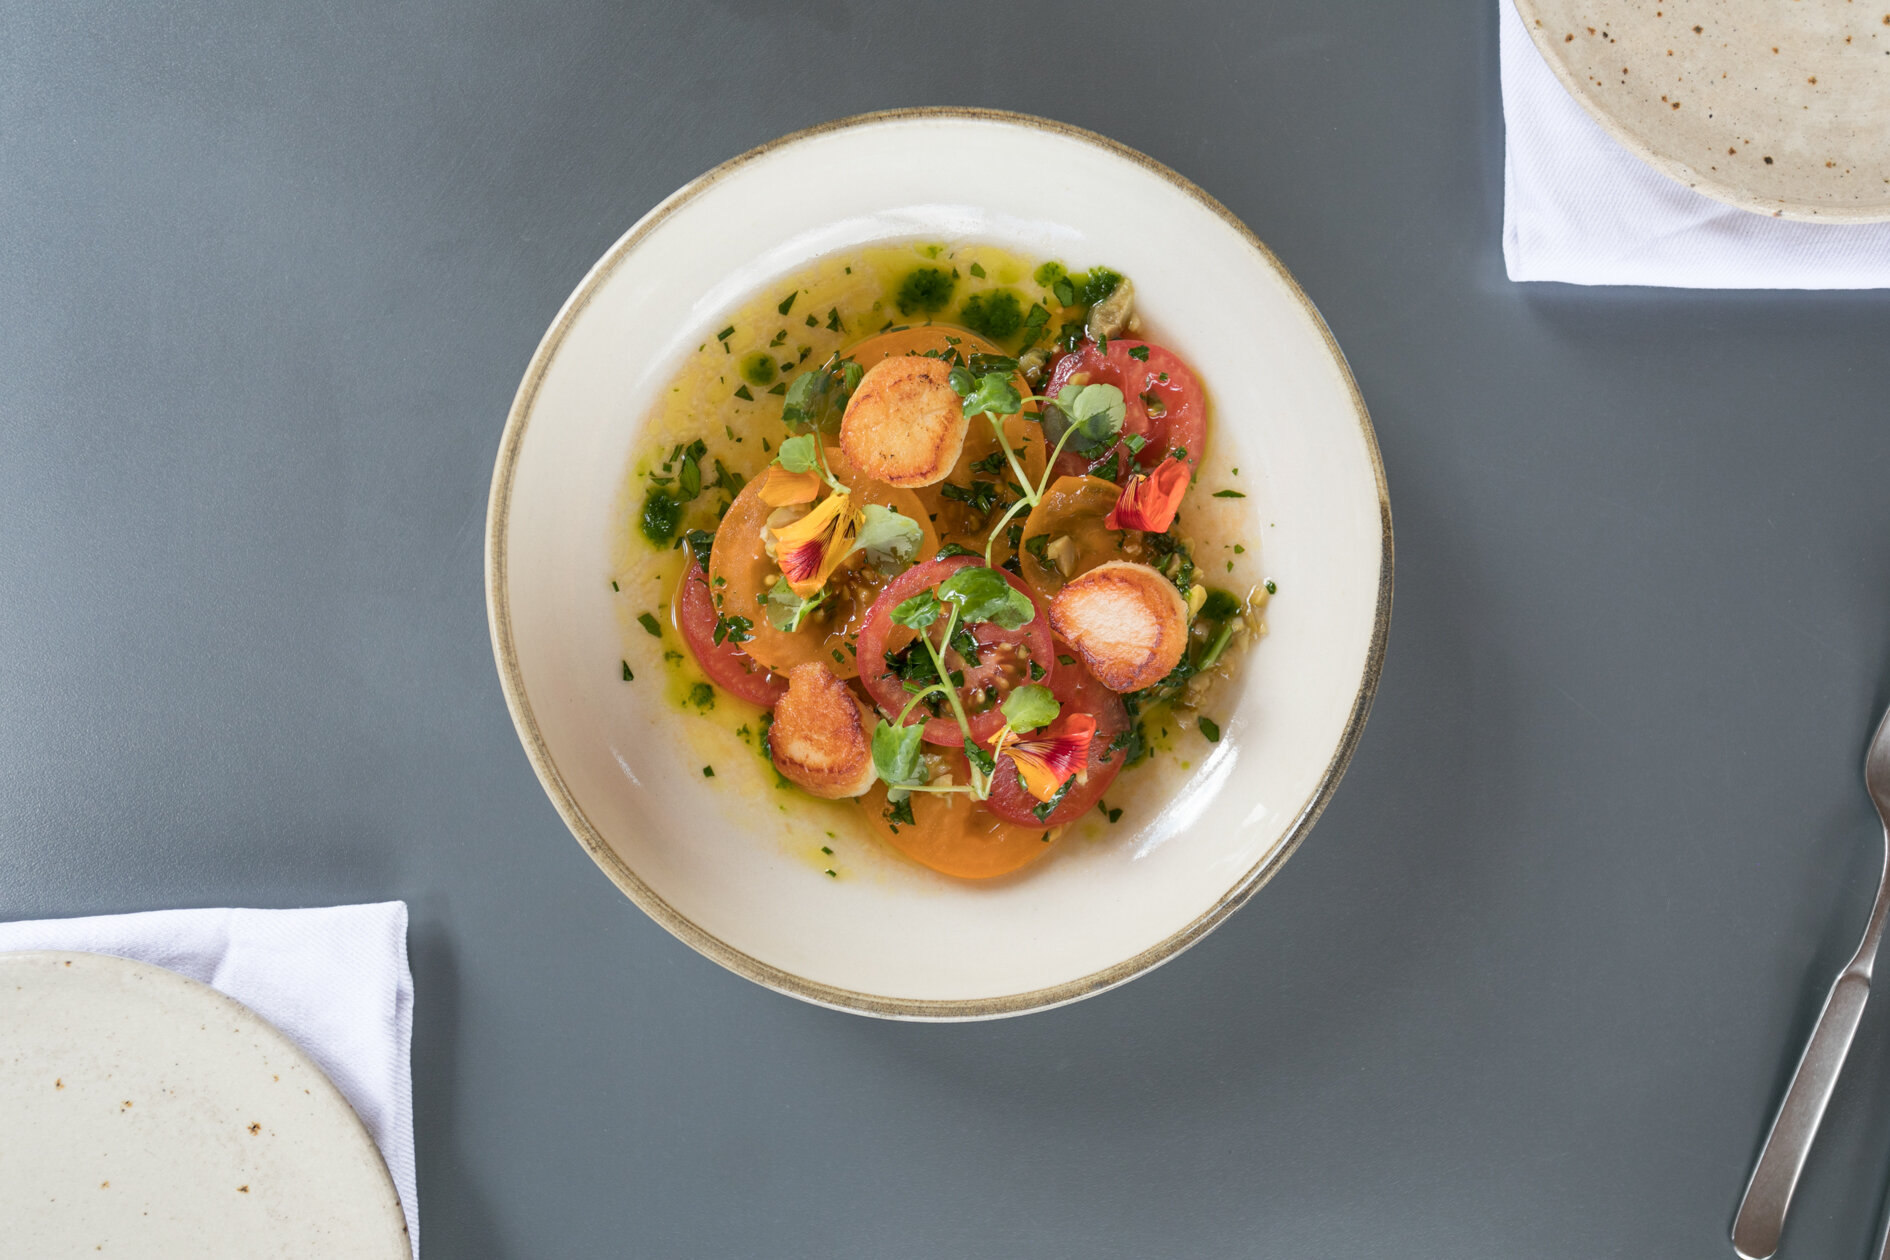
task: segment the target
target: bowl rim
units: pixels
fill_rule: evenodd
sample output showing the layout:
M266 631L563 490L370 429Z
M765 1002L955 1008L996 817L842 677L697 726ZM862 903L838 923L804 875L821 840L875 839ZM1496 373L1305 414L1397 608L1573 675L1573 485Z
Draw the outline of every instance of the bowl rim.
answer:
M515 396L502 432L489 496L485 545L485 595L494 657L508 710L532 768L561 818L595 863L630 900L678 939L724 967L769 989L828 1008L883 1018L940 1021L984 1019L1046 1010L1109 990L1159 966L1201 940L1264 886L1295 852L1330 800L1360 739L1382 671L1392 603L1394 546L1385 470L1366 404L1344 354L1319 311L1287 268L1239 218L1194 182L1144 154L1085 128L1032 115L980 107L929 106L891 109L848 116L784 135L731 158L688 182L652 208L606 251L567 298L534 352ZM1082 142L1132 162L1167 182L1221 218L1273 269L1322 334L1348 392L1373 469L1381 524L1380 574L1372 634L1352 708L1335 751L1313 792L1273 852L1242 874L1211 906L1173 934L1117 963L1071 981L1011 994L963 999L914 999L857 992L799 976L735 949L682 914L639 877L594 827L568 787L545 741L524 686L512 630L508 588L507 526L516 467L540 384L572 324L616 268L657 226L736 170L779 149L832 133L918 119L945 119L1010 125Z

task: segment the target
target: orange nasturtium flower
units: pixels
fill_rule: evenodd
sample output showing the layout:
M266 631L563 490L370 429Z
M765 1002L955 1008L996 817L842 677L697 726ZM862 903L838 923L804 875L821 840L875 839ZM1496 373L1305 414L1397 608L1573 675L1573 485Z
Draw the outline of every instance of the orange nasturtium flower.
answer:
M834 569L849 552L858 520L847 493L835 493L820 502L808 514L789 524L770 530L783 576L795 593L805 599L820 589Z
M1190 482L1191 472L1183 461L1170 456L1155 468L1152 474L1133 473L1124 486L1116 504L1105 518L1105 529L1132 529L1155 533L1165 532L1172 523Z
M802 503L812 502L818 494L822 483L819 473L811 469L801 472L791 472L776 463L767 468L765 478L758 492L762 501L773 508Z
M1096 729L1096 720L1088 714L1070 714L1030 738L1019 738L1006 725L993 748L993 757L1010 756L1027 791L1039 801L1050 802L1066 781L1086 767L1088 750Z

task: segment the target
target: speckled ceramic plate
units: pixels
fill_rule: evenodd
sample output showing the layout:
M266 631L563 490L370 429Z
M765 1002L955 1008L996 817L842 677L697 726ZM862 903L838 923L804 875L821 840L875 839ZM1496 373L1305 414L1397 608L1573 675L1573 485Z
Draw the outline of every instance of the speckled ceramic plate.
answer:
M203 984L158 967L91 953L0 953L0 1253L24 1257L113 1256L202 1260L341 1256L403 1260L411 1254L398 1196L376 1148L349 1104L305 1054L252 1011Z
M1890 0L1515 0L1518 11L1557 77L1605 129L1655 168L1706 195L1758 213L1816 222L1858 222L1890 219Z
M968 110L911 110L849 120L788 137L729 162L669 197L608 251L567 302L531 360L502 437L488 513L487 596L495 654L513 721L545 789L586 850L631 899L686 942L742 975L809 1001L879 1016L976 1019L1039 1009L1108 989L1176 955L1246 901L1295 849L1331 795L1358 739L1377 680L1389 615L1392 561L1389 506L1371 424L1350 373L1322 319L1286 270L1226 208L1164 166L1095 135L1043 120ZM1149 335L1191 363L1213 403L1209 451L1239 467L1255 545L1280 591L1266 612L1270 630L1227 697L1220 741L1165 760L1179 776L1159 795L1092 837L1066 835L1046 859L1002 880L969 883L934 874L838 822L829 839L801 836L815 803L778 793L753 751L733 750L713 779L656 668L621 682L618 658L650 648L611 585L626 482L646 417L680 362L714 339L728 312L819 259L880 243L987 242L1078 269L1105 264L1132 278Z

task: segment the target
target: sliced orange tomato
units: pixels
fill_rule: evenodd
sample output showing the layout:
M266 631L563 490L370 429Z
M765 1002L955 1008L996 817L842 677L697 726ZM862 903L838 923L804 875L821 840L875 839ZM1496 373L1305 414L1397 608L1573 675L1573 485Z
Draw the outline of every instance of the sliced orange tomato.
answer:
M875 833L907 857L942 873L963 879L987 879L1009 874L1041 858L1053 848L1062 831L1061 827L1021 824L1003 820L964 793L915 792L910 798L914 822L909 824L891 822L885 784L877 784L858 801ZM967 783L968 769L963 754L954 751L942 755L950 762L955 783Z
M942 489L947 484L975 498L971 483L982 480L996 486L1004 504L1017 498L1009 487L1016 475L1003 460L994 429L987 417L973 417L961 456L944 482L915 490L937 528L941 544L954 543L982 552L988 529L1002 509L987 513L976 510L962 498L952 497ZM967 329L950 325L931 324L891 330L865 339L844 352L866 370L887 358L956 350L962 355L1003 353L998 347ZM1004 425L1008 444L1032 482L1042 477L1047 452L1039 423L1021 414L1006 418ZM1013 381L1021 396L1028 397L1032 391L1020 372ZM994 551L994 564L1002 558ZM1025 409L1034 414L1034 404Z
M1116 483L1090 476L1059 476L1024 522L1019 558L1023 577L1047 599L1055 595L1068 580L1111 560L1140 558L1141 535L1133 531L1109 530L1103 522L1117 502L1120 490ZM1041 549L1032 545L1036 538L1046 539Z
M843 561L827 581L827 599L807 615L799 629L790 633L773 628L764 605L773 580L782 581L779 566L768 556L763 536L768 518L775 510L758 496L765 478L756 476L745 485L718 526L709 568L710 586L720 616L743 616L753 623L742 651L766 668L782 675L795 666L819 659L840 678L851 678L858 672L851 648L867 611L891 576L867 567L863 555L857 553ZM929 559L938 549L937 535L925 508L911 492L855 475L837 446L827 448L827 460L836 478L851 489L854 505L880 504L918 521L922 534L917 560Z

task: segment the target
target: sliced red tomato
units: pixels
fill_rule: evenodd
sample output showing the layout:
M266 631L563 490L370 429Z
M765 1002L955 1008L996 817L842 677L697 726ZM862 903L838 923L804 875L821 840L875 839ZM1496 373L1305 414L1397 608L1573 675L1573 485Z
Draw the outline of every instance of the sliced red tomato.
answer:
M1009 755L1000 755L986 806L996 816L1014 823L1052 827L1073 821L1097 803L1121 769L1126 752L1109 748L1119 734L1128 728L1129 717L1120 697L1099 683L1081 663L1059 667L1047 684L1061 705L1061 714L1086 713L1096 720L1096 729L1089 746L1087 764L1079 781L1072 784L1053 810L1040 819L1034 811L1043 805L1025 789ZM1065 645L1057 644L1058 650L1073 656Z
M944 652L947 667L964 673L959 695L975 739L987 743L1004 724L998 706L1013 687L1030 680L1029 665L1034 662L1040 673L1054 676L1055 662L1047 610L1040 597L1017 576L998 569L1011 586L1029 596L1036 611L1032 620L1013 632L988 621L968 628L977 647L976 660L966 661L951 647ZM982 564L977 557L955 556L916 565L887 584L868 611L860 630L857 657L861 681L888 720L896 719L911 698L900 677L887 666L886 652L899 650L914 641L915 631L892 623L891 612L897 605L927 589L935 588L962 568ZM924 738L928 743L961 748L964 736L953 714L927 719ZM928 714L916 709L908 723Z
M705 573L693 558L673 600L672 618L687 646L712 682L735 697L769 709L787 692L787 680L763 667L725 637L719 645L713 640L718 618Z
M1126 441L1118 446L1120 473L1125 475L1138 465L1147 472L1175 449L1185 450L1184 460L1192 470L1200 456L1205 437L1206 399L1197 377L1180 358L1162 346L1142 341L1111 339L1105 352L1088 340L1056 362L1044 391L1052 397L1080 375L1086 384L1112 384L1123 392L1126 411L1123 436L1139 435L1146 439L1140 453L1131 457ZM1080 476L1109 463L1110 451L1091 461L1073 452L1066 446L1056 464L1057 476ZM1133 356L1130 351L1146 351L1146 360Z

